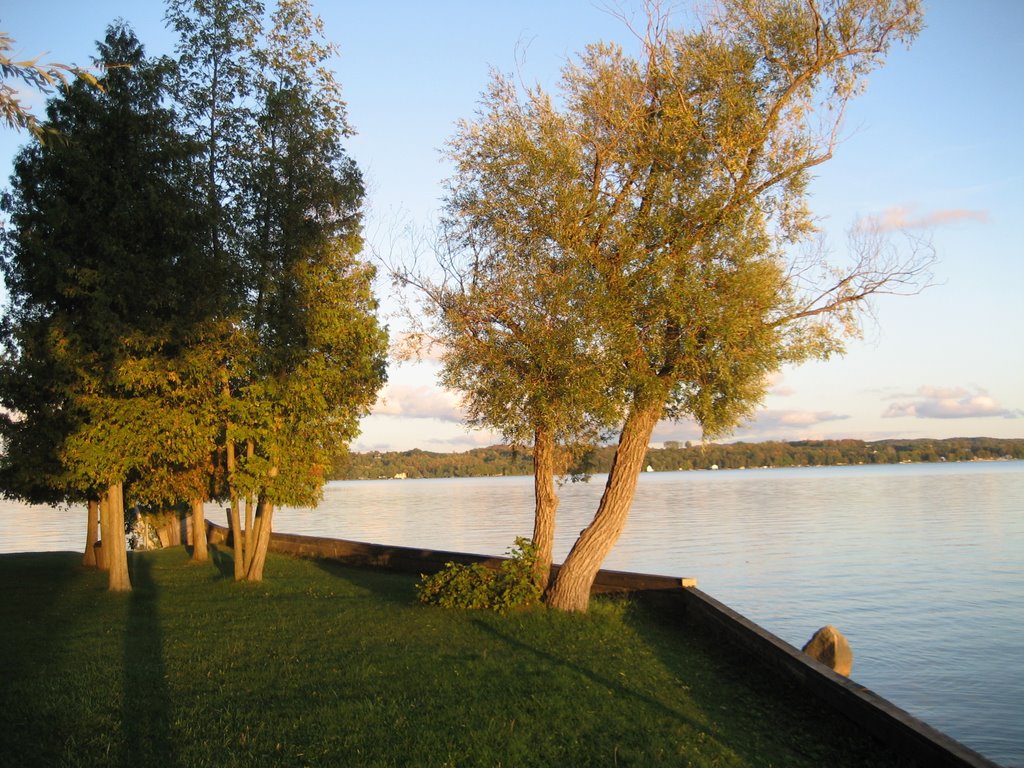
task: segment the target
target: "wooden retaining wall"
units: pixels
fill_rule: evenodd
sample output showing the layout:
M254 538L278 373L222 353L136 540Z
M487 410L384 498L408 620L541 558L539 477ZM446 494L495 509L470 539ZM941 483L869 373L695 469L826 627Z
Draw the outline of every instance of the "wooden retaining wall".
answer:
M697 623L751 654L763 664L787 678L898 752L924 768L1000 768L997 764L918 719L866 688L832 670L695 587L694 579L606 570L600 570L594 584L594 593L634 593L655 601L662 610L681 612L689 622ZM330 559L354 566L383 568L404 573L429 574L439 571L449 562L465 564L480 563L495 569L507 558L374 544L326 538L274 533L269 544L272 552L299 557ZM230 544L230 530L207 521L209 542Z
M394 571L415 574L431 574L440 571L449 561L467 565L477 563L496 569L508 558L446 551L373 544L344 540L279 533L274 532L269 547L272 552L300 557L329 559L355 566L385 568ZM681 589L684 579L607 570L601 570L594 586L594 591L600 593L652 590ZM231 544L230 529L207 521L208 542ZM557 564L551 571L557 572Z
M810 657L717 600L697 589L682 589L672 596L686 614L688 620L698 622L745 650L872 734L882 742L925 768L1000 768L996 763L911 715L886 699Z

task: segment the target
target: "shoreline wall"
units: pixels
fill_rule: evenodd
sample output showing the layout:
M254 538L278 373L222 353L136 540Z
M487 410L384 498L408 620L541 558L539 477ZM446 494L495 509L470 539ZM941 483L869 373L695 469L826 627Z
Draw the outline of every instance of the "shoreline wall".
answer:
M750 654L909 759L927 768L1000 768L998 764L916 718L880 696L813 659L732 609L696 588L693 579L605 570L600 571L595 582L594 593L633 593L655 602L661 610L677 612ZM336 539L278 533L271 534L270 551L295 557L332 559L351 566L381 568L411 574L431 574L441 569L449 562L468 564L478 563L495 569L506 558L462 553L373 544ZM229 529L207 521L209 543L231 545Z

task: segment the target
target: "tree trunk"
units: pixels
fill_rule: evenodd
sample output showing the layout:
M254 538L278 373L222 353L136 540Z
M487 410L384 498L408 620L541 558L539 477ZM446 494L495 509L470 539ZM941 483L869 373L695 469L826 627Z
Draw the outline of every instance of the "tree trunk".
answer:
M233 573L235 581L242 581L245 577L245 571L243 566L244 550L244 536L241 526L238 504L236 499L233 498L228 508L228 515L233 551L233 556L234 566Z
M248 581L258 582L263 580L264 568L272 530L273 504L264 497L260 497L256 511L255 536L252 557L246 577Z
M87 567L97 567L95 545L98 540L99 504L98 499L90 498L87 503L87 536L84 554L83 555L83 565Z
M230 425L228 425L226 443L226 465L228 485L230 499L229 518L232 534L234 570L234 581L244 580L246 572L245 561L245 541L239 518L239 504L234 482L235 464L235 447L230 435Z
M107 554L107 543L110 537L107 527L111 516L111 512L109 506L109 494L103 491L99 498L98 503L100 546L100 550L97 554L97 568L102 571L109 570Z
M204 502L202 498L196 497L191 502L193 530L193 550L192 559L196 562L206 562L208 559L208 551L205 518Z
M563 611L587 611L590 592L600 567L618 539L625 525L635 493L637 482L647 453L652 432L662 412L662 403L640 407L634 404L625 422L598 509L591 523L580 535L561 568L548 594L548 606Z
M255 526L254 511L255 505L252 495L247 495L245 499L244 542L243 568L247 572L251 564L254 541Z
M107 491L107 502L105 510L107 521L103 531L103 547L105 551L108 568L108 591L131 591L131 586L127 563L127 552L124 525L123 485L118 483L111 486Z
M535 572L542 593L548 586L553 555L556 515L559 499L554 486L554 439L549 431L541 428L535 430L533 459L534 477L535 509L534 526L532 540L537 552Z
M253 515L254 511L254 500L253 496L250 492L245 499L245 522L244 545L244 555L243 562L244 570L248 573L252 558L252 550L254 545L253 534L254 519ZM246 449L246 455L250 460L254 455L254 443L252 439L248 439Z

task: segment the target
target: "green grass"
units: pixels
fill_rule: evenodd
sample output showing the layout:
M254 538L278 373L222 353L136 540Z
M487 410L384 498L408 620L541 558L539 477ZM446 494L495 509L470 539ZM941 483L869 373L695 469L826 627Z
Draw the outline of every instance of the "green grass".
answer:
M356 766L898 766L878 745L708 636L640 602L598 601L588 615L566 615L539 609L506 616L417 605L413 577L271 556L264 585L234 584L230 578L230 550L215 551L213 562L195 566L181 548L130 557L135 591L124 596L105 592L105 575L78 567L78 554L0 555L0 765L209 766L299 765Z

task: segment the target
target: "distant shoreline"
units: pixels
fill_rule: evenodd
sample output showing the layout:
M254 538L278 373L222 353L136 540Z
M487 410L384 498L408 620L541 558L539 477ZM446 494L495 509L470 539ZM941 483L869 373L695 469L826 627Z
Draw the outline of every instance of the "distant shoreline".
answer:
M1024 438L976 438L857 440L782 441L693 444L668 441L660 448L650 448L644 466L653 471L816 467L1014 460L1024 459ZM351 453L335 467L329 480L446 478L502 476L528 476L532 474L532 450L528 447L497 445L458 453L438 453L416 449L405 451ZM610 466L615 446L603 446L592 449L580 458L569 473L583 475L604 474Z

